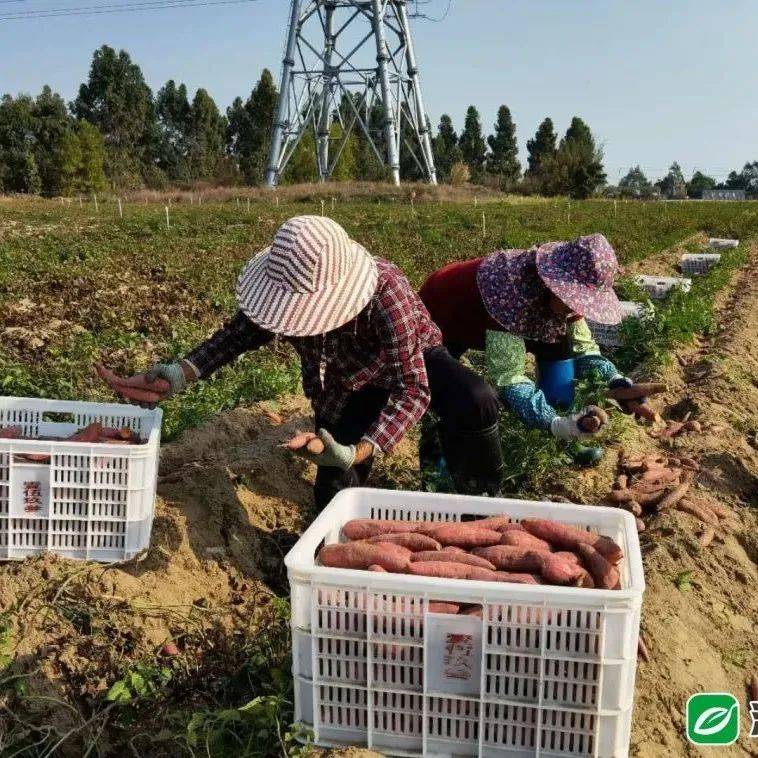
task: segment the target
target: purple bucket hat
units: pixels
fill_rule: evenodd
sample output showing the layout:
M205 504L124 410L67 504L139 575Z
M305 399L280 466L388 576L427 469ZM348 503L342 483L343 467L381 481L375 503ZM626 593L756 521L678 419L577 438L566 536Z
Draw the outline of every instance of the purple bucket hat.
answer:
M536 248L536 263L538 274L547 287L576 313L600 324L618 324L623 316L618 298L613 289L614 278L619 268L615 253L608 241L602 234L594 234L569 242L559 242L547 243Z
M526 250L516 249L495 252L484 259L477 273L477 282L486 310L505 330L526 338L550 343L559 341L566 334L566 321L553 313L549 306L549 291L553 292L575 312L599 323L615 324L621 321L622 314L618 299L612 288L614 275L618 268L615 253L603 235L596 234L570 242L552 242Z

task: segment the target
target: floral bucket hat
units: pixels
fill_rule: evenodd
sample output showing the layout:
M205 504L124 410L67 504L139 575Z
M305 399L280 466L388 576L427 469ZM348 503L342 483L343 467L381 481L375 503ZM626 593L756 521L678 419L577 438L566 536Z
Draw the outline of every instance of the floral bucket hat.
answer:
M622 316L621 307L612 286L618 267L614 251L603 235L595 234L569 242L552 242L526 250L520 249L498 251L485 258L478 270L477 281L484 305L488 312L505 330L526 338L546 342L558 342L566 331L566 323L549 309L549 292L553 292L576 313L599 323L610 324L620 323Z

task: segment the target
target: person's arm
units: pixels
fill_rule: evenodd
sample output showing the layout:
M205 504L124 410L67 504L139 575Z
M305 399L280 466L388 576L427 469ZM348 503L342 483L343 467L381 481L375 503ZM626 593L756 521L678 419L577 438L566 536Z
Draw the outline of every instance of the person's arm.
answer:
M184 359L184 363L189 365L194 372L197 378L203 379L208 377L221 367L230 363L244 353L261 347L274 339L274 334L257 326L251 322L243 312L238 311L236 315L224 325L208 339L188 354Z
M501 401L515 413L527 427L548 430L558 414L548 402L543 393L526 374L526 350L523 338L503 331L487 330L485 356L488 375L496 387Z
M393 384L388 401L378 418L369 428L358 446L356 462L360 462L375 452L390 453L409 429L421 419L430 404L430 391L423 354L416 333L416 320L407 284L398 281L389 283L381 292L374 317L381 344L381 353L385 369L392 376Z
M623 377L611 360L602 355L599 347L592 336L589 326L583 318L570 324L573 353L575 357L575 371L578 378L586 376L593 371L598 373L602 380L609 382Z
M585 427L585 418L593 413L587 408L567 416L560 416L548 402L543 393L525 374L526 364L526 351L523 339L509 333L497 331L488 331L486 337L486 361L488 373L497 387L500 400L511 409L527 427L548 430L556 437L567 440L585 438L590 436Z

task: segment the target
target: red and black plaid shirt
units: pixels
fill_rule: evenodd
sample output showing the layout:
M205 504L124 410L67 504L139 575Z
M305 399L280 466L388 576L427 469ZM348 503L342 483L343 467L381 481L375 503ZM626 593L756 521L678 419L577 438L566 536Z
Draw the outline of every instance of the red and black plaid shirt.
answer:
M312 337L280 337L293 345L301 360L303 388L318 418L330 424L338 421L350 394L369 385L387 389L390 395L386 406L364 436L384 452L390 452L412 426L423 416L430 402L429 386L423 355L424 351L441 344L441 334L401 271L389 262L377 258L378 276L376 291L372 299L357 317L341 327L325 334ZM239 311L234 318L186 357L203 378L246 352L260 347L275 339L276 335L255 325Z

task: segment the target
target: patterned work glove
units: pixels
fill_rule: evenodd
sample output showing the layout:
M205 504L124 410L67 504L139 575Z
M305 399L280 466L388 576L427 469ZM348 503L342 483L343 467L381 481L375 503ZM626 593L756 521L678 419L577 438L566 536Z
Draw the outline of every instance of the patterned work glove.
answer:
M608 385L608 389L628 388L634 386L634 381L627 377L621 375L617 375L611 379ZM627 401L616 401L620 405L623 412L630 415L633 412L629 409ZM647 396L635 401L640 404L646 404L648 400Z
M305 446L296 452L307 460L321 467L333 467L346 471L351 468L356 456L356 445L343 445L335 441L332 435L326 429L318 429L318 438L324 443L324 449L322 453L318 454L313 453Z
M603 423L601 421L598 428L593 432L584 431L580 425L580 421L588 417L598 417L593 413L591 413L589 408L585 408L578 412L567 416L559 416L553 419L550 428L551 433L556 437L568 441L578 439L587 439L593 437L596 432L602 427Z
M166 394L166 398L172 397L183 392L186 388L187 382L181 363L175 362L170 364L162 363L154 365L145 375L146 380L151 383L159 379L163 379L170 385L170 389Z

